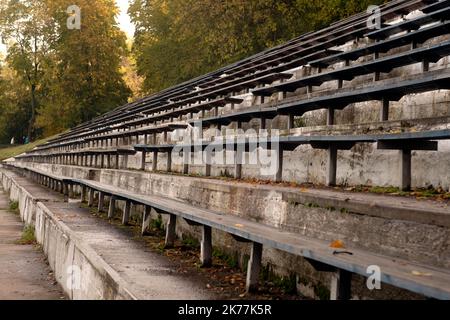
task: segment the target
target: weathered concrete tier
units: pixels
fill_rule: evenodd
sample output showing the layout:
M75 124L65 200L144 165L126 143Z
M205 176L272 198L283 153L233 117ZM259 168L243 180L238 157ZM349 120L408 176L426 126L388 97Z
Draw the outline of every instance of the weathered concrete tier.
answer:
M378 150L376 143L361 143L349 150L339 150L338 155L337 184L350 186L361 185L380 186L384 187L401 185L400 178L400 153L396 150ZM331 126L320 125L279 131L283 135L347 135L380 134L405 132L442 130L450 128L450 117L446 116L405 120L395 120L384 122L374 122L355 124L342 124ZM450 190L450 180L447 175L450 170L450 141L438 141L438 152L422 151L412 151L412 188L441 187L446 190ZM306 145L300 146L293 151L284 153L283 164L283 181L301 183L326 184L327 160L327 152L323 150L318 150ZM266 176L262 175L261 164L246 164L242 165L242 178L275 179L275 175ZM234 163L228 164L216 164L211 167L211 176L231 175L234 171ZM139 170L141 166L141 152L129 157L127 163L128 168ZM201 176L205 176L205 164L190 164L189 173ZM162 171L167 170L167 154L159 153L157 169ZM172 158L172 170L176 172L183 172L183 165ZM153 155L148 152L146 160L146 167L150 172L153 167ZM446 92L442 101L449 101L449 96ZM233 159L234 153L223 153ZM142 136L138 143L145 143ZM258 130L256 126L252 128ZM173 136L177 136L176 131Z
M9 198L0 185L0 289L0 300L60 300L66 298L59 286L55 285L54 280L50 274L51 270L45 262L43 254L34 245L24 245L18 242L22 235L24 226L19 216L11 211Z
M89 210L81 207L79 203L65 203L62 196L9 172L1 171L2 184L6 191L10 192L12 200L19 202L22 219L35 224L37 240L42 246L57 280L71 299L114 299L119 300L128 299L212 299L217 298L208 292L204 283L193 275L178 274L177 265L157 254L149 252L143 245L132 240L130 235L113 227L108 223L92 216ZM79 279L79 288L70 283L77 284Z
M330 189L304 189L284 187L273 185L256 185L238 182L191 177L116 170L98 170L68 166L33 164L34 167L59 175L94 180L138 194L154 194L181 200L199 207L215 210L249 219L316 239L331 241L340 239L349 247L405 259L416 262L448 269L450 265L449 244L449 225L450 208L448 204L431 201L421 201L409 198L385 196L338 191ZM264 251L263 261L275 274L288 275L296 274L304 283L306 278L313 283L328 283L327 276L313 271L303 259L272 249ZM216 230L213 234L213 244L244 262L249 255L248 246L240 244L230 237ZM186 234L201 237L200 231L182 222L178 226L178 235ZM361 290L355 294L360 297L387 297L364 290L359 279ZM304 293L317 297L309 285L300 284L300 290ZM390 297L398 297L396 292Z

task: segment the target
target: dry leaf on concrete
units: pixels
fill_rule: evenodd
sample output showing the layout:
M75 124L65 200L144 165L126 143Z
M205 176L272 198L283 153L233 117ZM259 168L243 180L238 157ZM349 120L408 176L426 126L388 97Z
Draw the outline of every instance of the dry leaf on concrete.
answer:
M337 241L333 241L330 245L331 248L342 249L340 248L345 248L344 244L342 240L335 240Z
M433 275L430 273L424 273L417 271L412 271L411 273L415 276L423 276L428 277Z

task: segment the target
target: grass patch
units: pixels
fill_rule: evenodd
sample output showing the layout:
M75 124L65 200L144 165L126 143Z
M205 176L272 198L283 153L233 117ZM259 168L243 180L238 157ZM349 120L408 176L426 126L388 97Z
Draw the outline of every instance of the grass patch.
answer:
M268 282L281 289L283 293L293 295L297 294L297 278L295 274L291 274L290 276L279 276L274 273L272 268L269 264L268 266L262 268L261 274L261 278L264 282Z
M320 208L320 206L318 204L314 203L308 203L304 204L305 207L312 208Z
M387 195L408 197L414 197L418 199L425 199L446 200L450 200L450 192L447 192L440 187L436 189L432 186L425 188L418 188L411 191L402 191L400 188L391 186L387 187L373 186L375 187L363 186L355 186L357 187L347 188L346 191L359 192L365 192L369 193Z
M10 201L9 207L9 211L15 214L19 214L20 213L19 210L19 203L16 201L12 201L11 203Z
M399 188L390 186L391 187L380 187L376 186L369 189L369 192L373 193L384 194L399 194L402 192Z
M150 228L153 230L160 231L164 231L164 224L161 215L158 215L157 219L155 219L151 220L150 224Z
M424 189L419 189L412 193L417 197L424 198L429 198L436 197L440 195L444 196L442 197L445 198L447 194L443 194L437 190L433 189L429 189L423 190Z
M305 118L303 117L295 117L294 120L294 124L295 128L302 128L307 126L307 123Z
M21 154L32 150L39 145L44 143L53 138L56 137L55 135L54 137L50 137L43 139L37 140L29 144L25 145L5 146L7 147L0 148L0 161L1 161L17 156Z
M229 255L222 251L217 248L214 248L213 251L213 257L214 257L224 262L228 267L233 268L237 268L239 264L238 261L238 259L234 256Z
M182 242L184 247L187 249L197 249L200 247L200 243L199 243L198 239L195 238L191 236L185 235L184 234Z
M34 227L30 225L28 225L24 227L22 234L21 239L17 241L17 244L24 245L33 245L37 244Z
M224 169L226 170L221 170L219 177L222 178L234 178L234 175L229 172L228 169Z
M331 295L330 291L327 287L320 283L316 285L315 284L314 289L315 294L319 299L320 300L329 300Z

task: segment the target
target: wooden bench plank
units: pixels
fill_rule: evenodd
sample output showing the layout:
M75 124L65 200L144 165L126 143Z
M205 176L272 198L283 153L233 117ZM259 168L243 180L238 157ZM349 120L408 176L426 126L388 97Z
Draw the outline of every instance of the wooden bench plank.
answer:
M351 251L353 255L342 254L338 255L334 254L336 250L330 247L327 242L303 237L297 234L282 231L278 229L233 216L223 214L215 211L194 207L183 202L155 196L139 195L96 182L79 180L80 183L94 189L107 192L156 209L159 212L174 214L179 217L191 220L196 222L252 241L267 246L327 264L343 270L362 275L367 277L367 266L378 265L382 271L382 281L389 284L431 297L442 299L450 299L450 273L440 269L413 263L402 259L388 257L352 248L346 249ZM426 274L426 277L415 275L417 274Z
M271 96L273 93L285 91L293 92L299 88L310 85L319 86L328 81L339 80L345 80L349 81L358 76L369 74L377 71L384 72L389 72L395 68L412 64L428 59L435 63L437 60L450 54L450 41L447 41L430 47L418 48L413 50L363 63L337 69L332 71L310 76L263 88L252 90L252 93L256 96Z

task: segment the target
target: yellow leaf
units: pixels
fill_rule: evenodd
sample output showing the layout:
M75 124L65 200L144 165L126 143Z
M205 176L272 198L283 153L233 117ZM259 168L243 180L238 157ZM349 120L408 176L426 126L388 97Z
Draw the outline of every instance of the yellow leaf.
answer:
M343 241L339 240L335 240L337 241L333 241L330 245L331 249L332 248L340 249L345 247Z
M430 273L424 273L417 271L412 271L412 274L416 276L423 276L428 277L433 275Z

